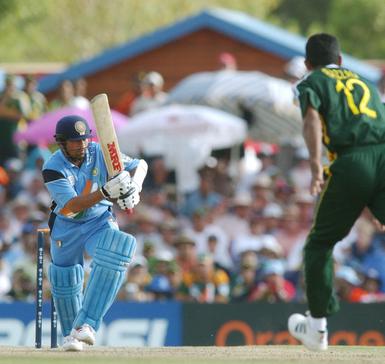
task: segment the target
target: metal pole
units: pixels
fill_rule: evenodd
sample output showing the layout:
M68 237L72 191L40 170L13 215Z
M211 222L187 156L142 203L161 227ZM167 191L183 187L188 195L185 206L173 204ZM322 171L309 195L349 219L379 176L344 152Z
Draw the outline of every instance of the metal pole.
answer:
M56 348L58 347L57 340L57 314L53 298L51 295L51 348Z
M42 348L42 325L43 319L42 315L43 299L43 272L44 250L44 231L38 229L37 248L37 259L36 266L37 264L36 287L36 306L35 329L35 348Z

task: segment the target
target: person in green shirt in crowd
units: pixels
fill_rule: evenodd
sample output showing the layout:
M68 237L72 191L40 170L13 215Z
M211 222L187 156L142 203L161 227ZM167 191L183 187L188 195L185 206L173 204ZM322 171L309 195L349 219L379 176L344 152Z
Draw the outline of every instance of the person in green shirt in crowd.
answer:
M0 166L4 166L5 162L9 159L14 157L18 157L18 147L13 141L13 136L17 129L19 122L28 115L30 109L30 105L27 97L23 91L17 89L14 76L8 75L5 81L5 88L0 94Z
M36 77L32 75L25 76L25 86L24 90L29 100L30 104L30 111L28 115L28 121L37 119L44 114L47 110L47 102L46 98L42 93L37 90L37 82Z

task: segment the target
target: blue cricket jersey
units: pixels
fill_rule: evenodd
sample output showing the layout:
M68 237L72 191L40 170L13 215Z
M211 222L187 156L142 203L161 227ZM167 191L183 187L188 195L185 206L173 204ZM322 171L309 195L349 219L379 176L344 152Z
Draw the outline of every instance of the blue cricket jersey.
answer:
M68 211L64 207L71 199L77 196L91 193L101 188L106 182L108 177L100 145L94 142L90 142L86 152L85 158L81 166L79 167L70 162L64 155L62 151L58 150L44 163L42 171L45 184L53 200L50 222L52 226L55 219L55 225L60 224L60 219L67 222L82 223L92 220L104 214L112 206L111 202L104 200L85 210L75 213ZM124 157L124 161L125 169L129 171L135 168L139 164L139 159L133 159L128 157Z

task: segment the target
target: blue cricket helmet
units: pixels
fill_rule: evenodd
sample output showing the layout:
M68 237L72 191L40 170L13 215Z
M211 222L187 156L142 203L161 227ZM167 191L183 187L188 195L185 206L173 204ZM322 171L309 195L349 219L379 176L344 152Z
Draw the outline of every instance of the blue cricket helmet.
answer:
M56 132L54 136L57 142L63 142L69 140L79 140L86 139L91 137L91 131L87 122L83 117L75 115L70 115L62 118L57 122L56 128Z

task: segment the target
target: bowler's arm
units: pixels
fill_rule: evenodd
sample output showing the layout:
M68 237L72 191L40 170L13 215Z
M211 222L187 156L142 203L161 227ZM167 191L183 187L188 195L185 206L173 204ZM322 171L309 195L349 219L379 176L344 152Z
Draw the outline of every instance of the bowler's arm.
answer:
M310 189L310 193L315 196L321 192L324 181L323 177L322 156L322 123L318 111L310 106L309 106L303 119L303 136L309 152L309 158L312 176L312 179Z

